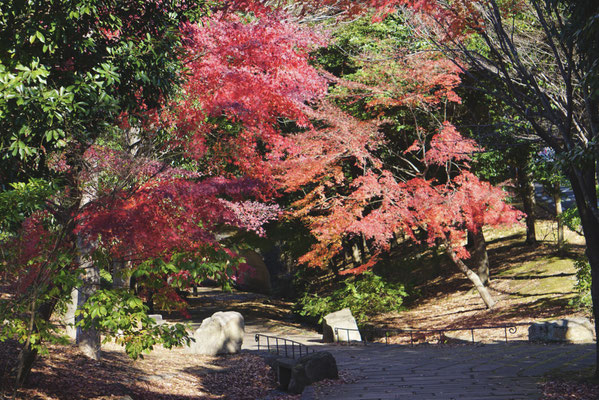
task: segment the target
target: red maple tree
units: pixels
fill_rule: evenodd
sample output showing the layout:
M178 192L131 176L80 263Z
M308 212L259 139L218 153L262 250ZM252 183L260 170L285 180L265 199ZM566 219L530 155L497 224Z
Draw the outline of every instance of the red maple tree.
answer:
M376 152L388 144L379 127L385 123L385 113L394 107L403 107L433 113L448 103L459 103L460 99L454 90L460 82L459 68L438 53L428 52L405 58L392 70L396 75L377 75L376 83L348 82L317 70L309 64L308 50L325 42L323 37L300 28L282 13L258 13L259 15L243 21L236 14L217 15L202 27L188 25L183 29L188 38L190 78L183 98L169 116L175 127L171 145L180 147L197 160L209 158L214 172L231 174L227 166L235 165L235 172L258 177L273 188L291 192L308 189L307 194L293 204L292 216L301 218L308 226L318 243L300 260L314 266L323 266L342 249L342 238L360 234L383 251L395 233L403 232L416 240L416 232L425 231L427 244L442 244L460 259L469 256L462 243L466 230L516 221L520 214L504 204L505 193L480 181L467 171L469 155L478 149L473 141L462 137L451 123L442 120L435 129L416 126L417 141L404 151L414 169L404 177L394 172ZM362 97L368 97L367 108L379 117L370 121L357 120L326 99L327 85L333 83L360 91ZM295 133L282 133L281 121L295 122ZM349 177L346 172L348 164L360 170L360 174ZM359 272L375 263L373 259L352 271ZM439 170L444 170L445 179L438 179ZM223 118L229 125L223 128Z
M451 123L442 119L448 104L462 102L454 90L460 83L459 68L437 52L429 51L404 57L387 66L365 66L359 76L362 81L348 82L331 76L330 80L346 89L334 98L337 104L361 98L372 118L368 121L356 119L324 99L308 114L313 121L313 128L296 133L289 138L293 144L280 153L286 155L277 162L277 179L283 189L292 193L302 189L307 193L294 203L292 215L303 220L318 242L299 260L314 266L325 267L334 256L343 250L343 238L361 236L379 251L385 251L396 233L402 233L415 240L421 237L431 246L441 245L460 269L476 285L488 306L492 307L494 302L477 277L461 260L470 256L464 247L467 229L477 233L484 225L493 226L514 223L522 214L504 203L508 193L479 180L467 170L471 153L480 150L473 140L462 137ZM386 124L392 124L391 115L400 107L409 111L416 120L412 132L406 132L406 137L416 137L412 145L401 148L401 144L383 133ZM376 257L344 273L359 273L376 263ZM404 156L389 158L382 156L385 148Z

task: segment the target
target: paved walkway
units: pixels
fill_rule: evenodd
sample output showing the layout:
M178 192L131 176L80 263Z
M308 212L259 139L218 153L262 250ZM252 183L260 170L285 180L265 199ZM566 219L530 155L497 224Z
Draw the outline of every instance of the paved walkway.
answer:
M302 400L389 400L393 399L412 400L448 400L452 399L477 400L525 400L539 399L538 381L543 374L555 370L563 371L583 369L595 365L595 344L576 345L556 344L547 345L518 342L494 344L458 345L429 345L409 346L374 344L349 346L345 345L324 345L321 341L321 335L313 331L279 321L273 321L246 317L246 332L242 349L256 351L255 333L262 333L287 338L323 350L330 351L335 356L340 371L353 378L351 383L319 388L307 387L302 396ZM203 309L211 298L228 299L232 296L252 299L254 295L240 293L232 294L212 293L210 288L206 290L207 299L203 299ZM261 349L266 344L262 340ZM223 307L220 303L214 307Z
M467 345L452 347L422 346L411 347L376 345L361 347L331 349L337 359L339 368L355 374L359 379L354 383L326 388L319 394L310 389L303 398L308 399L372 399L466 399L477 400L538 399L540 395L537 385L540 376L552 370L575 370L594 365L595 355L594 345L546 345L523 343L508 344Z
M322 345L318 336L297 335L293 339L333 353L337 361L339 369L355 379L353 383L323 387L317 391L312 387L306 388L301 400L319 400L323 399L340 400L442 399L449 400L455 399L476 400L539 399L541 393L538 388L539 377L550 371L580 370L595 365L595 345L552 344L548 345L522 342L496 344L447 346L425 345L412 347L395 345L373 344L361 346ZM243 344L246 349L257 349L252 335L252 342Z

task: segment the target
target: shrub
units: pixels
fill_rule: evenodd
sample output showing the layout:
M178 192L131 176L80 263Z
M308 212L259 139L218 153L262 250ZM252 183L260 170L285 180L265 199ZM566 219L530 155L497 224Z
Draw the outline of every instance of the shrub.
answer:
M343 286L327 295L319 295L311 293L306 293L296 302L296 308L300 315L317 318L320 324L324 315L344 308L349 307L358 323L362 324L368 321L368 317L381 313L400 310L404 299L407 295L404 285L387 282L382 278L371 272L366 272L358 277L351 277L343 281Z
M562 221L569 229L582 235L581 220L578 211L577 207L573 207L566 210L562 213L560 217Z
M591 275L591 271L589 262L583 258L579 258L574 264L577 270L576 274L577 282L575 288L579 295L570 303L590 310L592 307L591 284L592 284Z

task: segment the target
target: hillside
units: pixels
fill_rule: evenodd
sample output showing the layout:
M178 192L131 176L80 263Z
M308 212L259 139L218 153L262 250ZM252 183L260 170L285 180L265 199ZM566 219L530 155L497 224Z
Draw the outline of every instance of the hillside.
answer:
M451 265L443 260L435 266L432 257L424 257L421 263L413 273L420 277L415 289L420 295L405 311L389 313L377 316L370 321L372 325L386 328L413 329L461 328L479 326L525 323L576 316L591 317L589 310L577 306L573 301L578 295L575 289L576 277L575 259L582 256L584 251L584 239L573 232L567 231L568 246L558 253L553 236L555 232L551 221L544 220L537 223L539 245L530 246L525 244L525 228L521 226L501 230L485 231L488 247L491 274L490 291L498 303L492 310L487 310L479 296L468 280Z

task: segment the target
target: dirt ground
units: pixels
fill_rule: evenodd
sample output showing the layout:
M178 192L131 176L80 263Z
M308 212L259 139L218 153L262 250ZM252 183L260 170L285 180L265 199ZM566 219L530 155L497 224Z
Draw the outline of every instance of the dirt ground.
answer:
M533 246L524 244L524 232L522 227L501 231L484 231L487 239L491 276L488 289L498 304L490 310L486 308L480 296L469 281L450 264L442 264L434 271L437 275L415 288L419 291L419 298L404 311L378 315L369 322L376 327L386 329L466 329L453 331L448 333L471 341L471 332L467 328L473 327L514 326L516 331L507 334L509 340L527 340L527 328L529 323L571 317L593 318L589 310L580 307L573 301L577 295L574 286L576 282L576 271L572 259L584 253L584 239L572 232L567 232L569 244L565 250L558 251L552 237L553 231L549 221L539 221L537 230L540 242ZM501 328L474 331L476 341L486 341L505 340L506 332ZM394 341L402 342L409 341L409 337L400 334Z
M19 389L14 398L22 399L49 400L93 399L98 400L189 400L193 399L270 400L298 400L299 396L287 394L278 390L274 373L261 357L245 352L234 355L225 355L212 357L187 354L183 349L168 350L158 347L141 359L135 360L128 358L121 347L111 343L102 345L102 360L94 361L84 357L74 345L50 345L48 356L40 357L35 364L27 387ZM178 314L163 313L168 322L185 322L192 328L216 311L233 310L241 312L247 323L262 326L274 334L283 335L309 329L305 326L292 320L291 303L258 294L241 292L225 293L213 288L200 288L199 296L189 296L189 311L192 319L184 319ZM13 342L0 343L0 400L11 399L15 395L12 376L18 354L17 345ZM339 384L343 382L343 378L337 382L321 382L322 385Z
M75 346L50 345L48 356L41 357L35 365L27 388L19 389L15 398L47 400L78 399L114 400L161 399L241 399L288 400L300 398L277 391L274 373L260 357L248 353L226 356L208 357L186 354L182 349L168 350L158 348L142 359L133 361L117 346L109 344L103 346L103 360L93 361L81 355ZM387 329L467 328L472 326L514 324L573 316L589 316L588 312L573 305L575 273L570 257L582 253L582 244L571 237L567 254L558 254L550 240L535 246L523 246L521 232L506 236L505 232L486 232L491 263L491 291L498 303L494 309L487 310L476 292L462 276L448 267L442 266L438 276L419 287L421 298L403 312L380 315L370 320L371 324ZM189 299L193 326L217 310L235 309L241 312L249 323L259 324L280 335L311 328L295 321L291 312L291 303L262 295L237 292L230 295L209 290ZM588 399L599 398L599 386L584 377L558 377L549 377L543 385L543 400ZM0 400L13 398L14 393L11 377L18 351L13 342L0 343ZM503 330L496 332L476 333L478 340L502 340ZM183 321L179 315L165 313L164 317L172 322ZM525 327L509 339L526 334Z
M113 345L108 345L103 347L103 358L99 361L93 361L81 355L75 346L51 346L49 356L40 359L35 365L28 386L18 391L16 398L45 400L64 399L94 399L98 400L119 399L123 400L138 399L158 400L177 399L257 399L265 398L290 400L295 398L276 391L275 375L260 357L246 353L226 356L212 357L186 354L180 349L171 350L157 349L142 359L134 361L128 358L121 349ZM5 390L0 391L0 399L12 398L12 382L6 375L2 382ZM17 353L8 346L1 346L0 351L2 364L8 360L14 360ZM0 370L4 369L7 365L1 365Z

